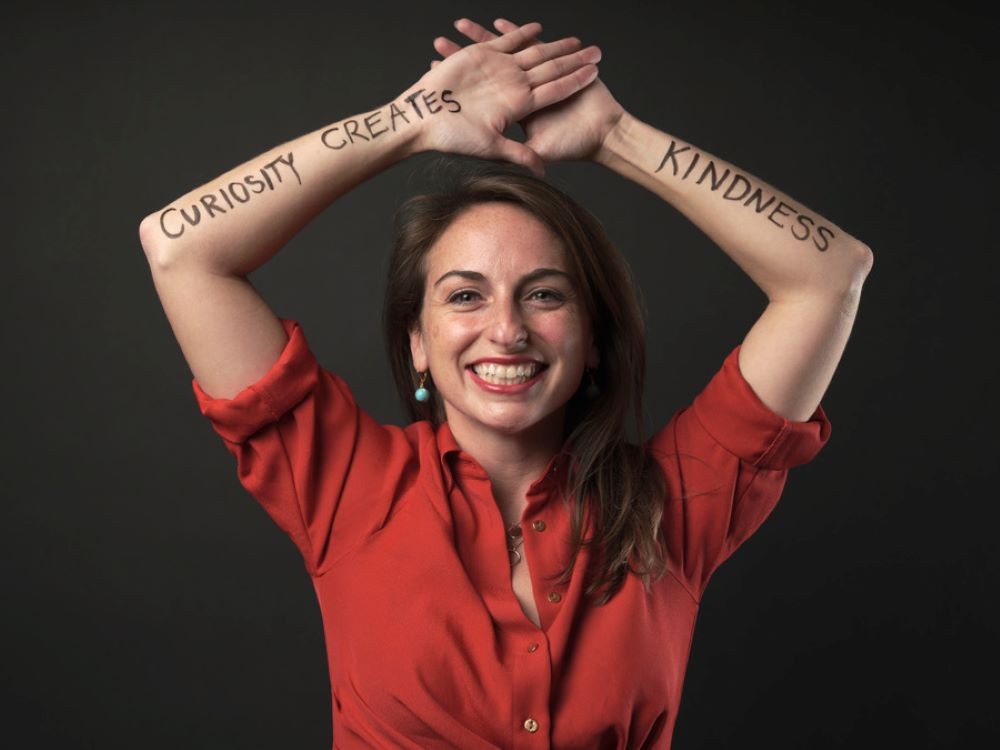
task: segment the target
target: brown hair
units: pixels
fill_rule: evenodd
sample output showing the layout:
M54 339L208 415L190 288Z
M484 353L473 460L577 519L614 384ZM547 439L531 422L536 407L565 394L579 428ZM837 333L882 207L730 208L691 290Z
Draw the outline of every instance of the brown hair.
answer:
M478 161L448 160L455 175L436 191L411 197L400 206L395 217L395 241L389 267L383 315L386 346L399 395L411 420L429 420L436 428L445 418L443 406L432 389L428 402L417 402L412 395L418 384L411 357L409 330L419 322L426 283L425 256L443 232L464 209L482 202L505 201L527 209L562 238L571 272L577 278L579 297L593 323L600 360L595 376L600 394L588 400L582 386L567 404L563 452L570 455L568 480L571 516L571 559L555 580L564 584L570 580L578 551L584 546L596 548L591 563L599 571L584 593L591 597L606 587L596 604L604 604L621 588L628 570L641 575L648 592L651 574L658 580L667 570L660 529L666 486L660 465L640 447L643 443L643 394L646 352L643 311L629 266L595 217L566 194L519 166ZM595 515L595 536L582 540L585 512ZM627 440L628 416L634 420L636 443ZM632 569L630 559L637 560L640 570Z

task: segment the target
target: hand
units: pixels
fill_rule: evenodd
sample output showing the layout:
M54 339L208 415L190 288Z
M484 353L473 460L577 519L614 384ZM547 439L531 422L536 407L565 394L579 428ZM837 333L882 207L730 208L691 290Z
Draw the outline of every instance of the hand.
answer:
M544 175L544 161L529 146L503 137L503 133L510 125L535 111L559 102L581 90L596 78L600 51L595 45L581 50L579 39L569 38L546 44L528 45L541 29L540 23L530 23L520 27L512 26L508 32L458 50L425 74L416 85L428 92L435 92L446 105L422 120L420 148L509 161L526 166L539 176Z
M609 133L620 120L625 111L598 77L578 92L518 121L527 136L526 145L546 162L581 160L593 159ZM496 34L467 19L459 19L453 26L475 43L484 43L498 38ZM465 49L445 37L439 37L433 41L435 50L447 59ZM494 24L499 33L508 34L519 27L506 19L497 19ZM536 38L528 40L524 51L543 44ZM434 60L432 70L444 63Z

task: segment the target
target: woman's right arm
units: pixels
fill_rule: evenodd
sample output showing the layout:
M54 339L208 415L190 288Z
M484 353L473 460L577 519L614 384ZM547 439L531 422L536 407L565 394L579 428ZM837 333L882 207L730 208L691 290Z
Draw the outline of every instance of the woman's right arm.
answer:
M581 50L579 40L573 38L527 47L542 27L533 22L487 43L472 45L430 70L400 96L381 107L339 121L270 150L179 198L141 221L140 236L164 310L195 378L208 395L229 399L267 373L288 341L282 325L245 277L275 255L299 230L341 195L380 171L420 151L433 150L511 161L542 172L542 160L523 144L504 138L503 131L526 114L568 97L596 78L599 50L593 47Z
M231 398L264 375L277 360L288 338L277 317L246 277L273 257L286 243L329 204L361 182L415 152L418 128L411 106L424 106L419 98L409 105L402 97L389 106L340 121L272 149L175 200L140 223L139 234L164 311L192 373L206 393L219 398ZM409 124L397 117L394 131L384 113L402 105L408 107Z
M140 239L149 259L160 269L193 266L219 274L246 275L264 264L312 219L344 193L388 167L417 152L420 123L417 108L424 117L442 116L446 110L436 105L436 114L430 114L422 97L433 94L416 87L381 108L344 119L271 149L173 201L170 205L146 217L140 225Z

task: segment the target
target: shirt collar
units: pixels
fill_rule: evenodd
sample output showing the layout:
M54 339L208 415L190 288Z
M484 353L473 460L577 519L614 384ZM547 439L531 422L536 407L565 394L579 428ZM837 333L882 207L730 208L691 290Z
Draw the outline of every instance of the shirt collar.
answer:
M464 478L489 479L488 474L475 458L460 448L455 439L448 422L444 421L438 427L436 433L437 446L443 474L446 478L449 493L454 485L453 475L457 473ZM551 482L565 474L567 463L566 453L559 452L550 458L543 473L529 487L528 493L536 491L544 484Z

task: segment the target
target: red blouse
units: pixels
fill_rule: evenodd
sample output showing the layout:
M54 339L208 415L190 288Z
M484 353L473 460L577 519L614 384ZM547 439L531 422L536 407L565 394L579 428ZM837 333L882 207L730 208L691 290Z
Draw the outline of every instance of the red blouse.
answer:
M281 319L290 340L270 372L231 399L212 399L192 380L199 408L236 458L239 480L298 547L314 585L323 619L333 704L334 748L464 748L670 748L700 598L713 571L760 526L779 500L789 468L810 461L826 442L832 428L821 406L807 422L791 422L766 408L740 374L735 348L690 407L679 410L648 443L666 472L669 494L663 521L670 571L647 592L633 573L610 603L594 608L582 595L588 549L581 550L571 583L560 587L549 581L568 559L569 515L560 493L565 465L554 458L529 489L522 525L541 628L530 621L513 593L504 525L485 470L458 446L446 422L435 431L427 420L403 427L380 424L358 405L342 378L320 367L297 321Z

